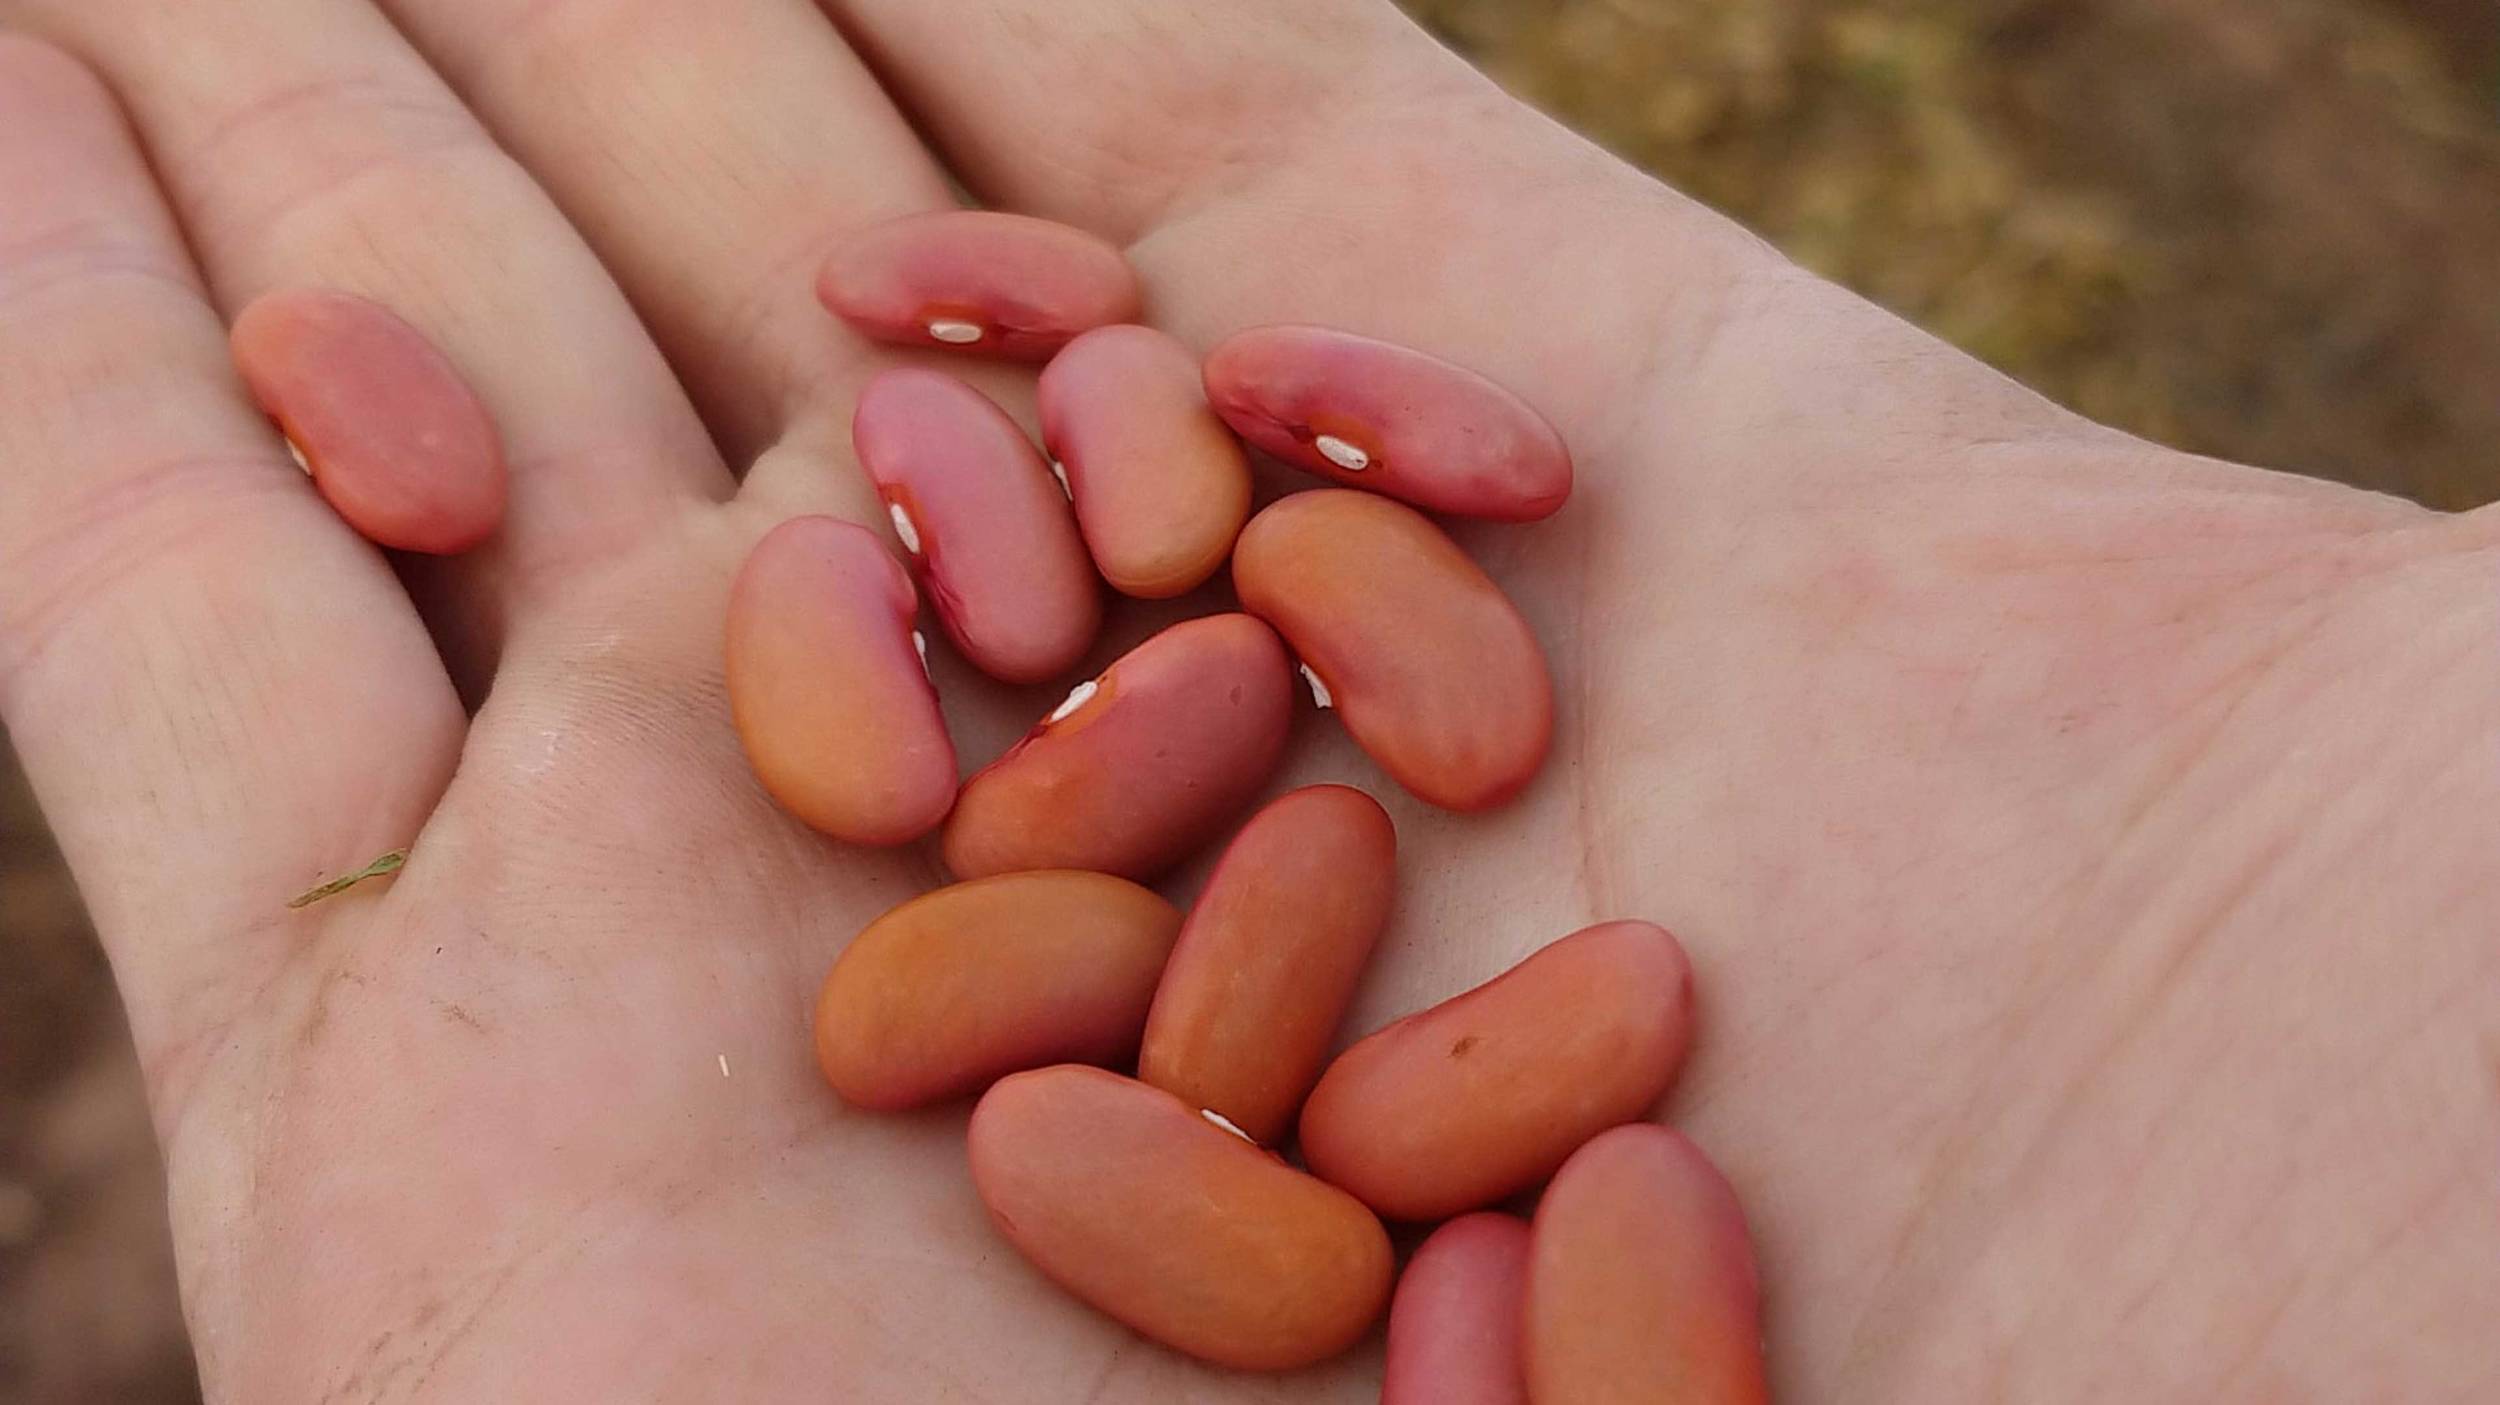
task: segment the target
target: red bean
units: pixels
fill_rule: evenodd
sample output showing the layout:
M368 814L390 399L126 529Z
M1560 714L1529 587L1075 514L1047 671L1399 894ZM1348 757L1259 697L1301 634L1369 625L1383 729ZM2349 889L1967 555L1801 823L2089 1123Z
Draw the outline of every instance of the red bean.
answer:
M916 650L914 591L904 571L865 528L828 517L800 517L782 524L756 544L732 588L726 626L726 689L740 739L759 780L785 809L819 830L856 844L894 844L917 838L943 819L955 794L956 759L933 691Z
M1155 998L1140 1057L1140 1078L1223 1116L1255 1141L1273 1144L1285 1134L1326 1060L1338 1025L1388 916L1395 887L1395 831L1388 816L1370 797L1348 787L1322 784L1289 792L1260 811L1228 846L1187 920Z
M358 533L387 548L450 555L473 548L497 531L505 508L507 472L495 423L459 371L421 332L381 305L344 292L292 288L265 294L243 309L229 338L234 362L257 400L294 445L324 498Z
M1100 623L1100 591L1071 513L1038 452L1006 413L968 384L940 372L900 367L875 376L859 397L853 424L854 448L887 507L891 524L950 637L974 666L1004 681L1030 683L1061 675L1086 651Z
M1240 435L1289 464L1350 486L1373 490L1435 511L1509 521L1539 520L1561 507L1572 489L1572 463L1562 439L1549 423L1516 395L1474 372L1406 347L1320 326L1278 325L1243 330L1216 346L1205 361L1204 380L1209 403Z
M1526 1360L1532 1400L1580 1405L1750 1405L1768 1400L1756 1273L1743 1213L1731 1188L1699 1149L1671 1128L1637 1124L1606 1132L1575 1153L1557 1173L1535 1215L1526 1298Z
M1223 614L1185 621L1148 639L1073 694L1009 751L967 781L941 837L944 859L958 878L1035 868L1081 868L1145 880L1199 848L1260 789L1278 764L1291 719L1291 671L1273 631L1245 614Z
M952 210L905 216L861 230L830 257L818 279L818 295L827 308L876 341L1027 361L1045 360L1073 337L1093 327L1138 320L1143 300L1135 274L1118 248L1085 231L1037 218L992 211Z
M1274 626L1293 648L1355 741L1399 783L1426 801L1457 811L1483 810L1506 802L1531 780L1547 756L1553 725L1552 688L1542 651L1523 619L1496 585L1421 513L1376 496L1333 489L1288 495L1253 517L1235 547L1233 577L1243 608Z
M1123 593L1140 598L1169 598L1197 587L1221 565L1249 512L1251 481L1244 451L1204 402L1197 358L1176 339L1149 327L1122 325L1096 329L1075 339L1044 370L1037 389L1044 439L1061 467L1088 547L1102 576Z
M1351 1197L1295 1170L1161 1091L1098 1069L1064 1066L1006 1077L983 1096L967 1136L974 1184L998 1229L1042 1273L1085 1302L1153 1340L1219 1365L1246 1370L1286 1370L1315 1363L1346 1349L1376 1321L1389 1290L1394 1258L1380 1223Z
M1328 1068L1305 1105L1300 1124L1302 1152L1313 1173L1348 1190L1388 1218L1429 1222L1498 1201L1543 1179L1592 1134L1644 1115L1664 1095L1684 1057L1690 1037L1690 967L1674 937L1650 922L1616 921L1591 926L1557 941L1489 983L1392 1024L1350 1047Z
M1509 1215L1484 1211L1452 1220L1430 1235L1415 1252L1398 1281L1390 1312L1382 1405L1529 1405L1520 1343L1531 1235L1527 1223Z
M892 909L861 930L830 970L816 1008L816 1042L820 1067L836 1091L855 1107L902 1110L971 1093L1010 1072L1064 1062L1118 1063L1134 1055L1156 984L1182 920L1174 906L1145 888L1109 875L1068 871L1006 874L941 888Z

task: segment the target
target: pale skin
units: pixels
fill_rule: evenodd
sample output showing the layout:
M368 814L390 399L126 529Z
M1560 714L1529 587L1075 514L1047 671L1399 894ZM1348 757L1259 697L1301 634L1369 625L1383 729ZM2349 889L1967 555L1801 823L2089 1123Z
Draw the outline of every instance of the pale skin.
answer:
M1303 721L1291 778L1361 783L1393 806L1407 863L1401 910L1353 1027L1444 997L1591 919L1646 916L1685 938L1703 997L1699 1053L1666 1111L1728 1170L1758 1235L1775 1381L1791 1400L2481 1400L2500 1390L2500 874L2500 523L2183 456L2078 421L1843 293L1508 101L1381 6L1337 0L1201 8L1144 0L828 0L672 5L608 0L291 0L0 0L0 24L64 47L0 41L0 707L78 875L126 996L168 1163L183 1292L213 1400L1368 1401L1378 1348L1289 1379L1228 1378L1141 1343L1050 1291L989 1234L966 1184L960 1108L901 1119L846 1114L809 1067L805 1011L831 956L873 914L933 881L925 856L838 849L776 814L741 767L719 686L720 610L745 546L796 511L877 517L845 446L849 395L886 357L833 328L807 293L816 262L846 228L949 200L940 160L985 202L1083 224L1129 247L1158 320L1195 345L1258 320L1319 320L1421 346L1491 373L1554 417L1580 454L1580 497L1550 523L1463 533L1549 643L1562 707L1554 762L1514 808L1460 821L1400 801L1325 722ZM501 421L515 474L508 527L485 553L400 580L323 507L224 365L223 320L260 291L302 282L385 300L461 362ZM985 759L1055 697L992 690L936 658L965 756ZM289 896L410 843L405 872L292 914ZM1029 370L981 377L1027 415Z

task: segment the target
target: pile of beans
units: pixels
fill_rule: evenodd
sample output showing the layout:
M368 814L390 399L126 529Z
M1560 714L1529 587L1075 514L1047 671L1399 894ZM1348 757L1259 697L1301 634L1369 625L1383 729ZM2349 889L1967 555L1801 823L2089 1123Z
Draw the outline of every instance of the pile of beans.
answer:
M916 365L882 372L859 395L853 437L902 559L871 529L826 516L788 520L757 543L732 588L725 629L726 684L737 733L761 785L795 818L853 845L936 841L955 883L901 904L861 930L828 974L815 1012L816 1057L831 1088L854 1108L893 1112L977 1096L966 1135L973 1182L999 1233L1049 1280L1142 1335L1216 1365L1267 1372L1324 1361L1389 1321L1384 1403L1418 1405L1747 1402L1766 1398L1753 1254L1734 1193L1692 1142L1644 1119L1670 1089L1691 1041L1691 966L1670 933L1642 920L1605 921L1562 937L1497 978L1331 1052L1397 892L1397 834L1376 800L1342 784L1292 789L1239 825L1186 915L1146 885L1221 838L1277 774L1294 717L1295 670L1383 772L1423 802L1460 812L1503 805L1539 772L1554 728L1545 656L1519 611L1423 511L1525 524L1555 513L1572 493L1569 451L1542 415L1493 381L1415 350L1320 326L1242 330L1204 356L1144 324L1141 286L1120 251L1082 231L1002 212L954 211L898 219L856 235L822 270L819 298L860 334L894 345L1039 363L1040 450L1007 412L961 379ZM503 468L492 425L453 367L386 309L331 293L279 293L251 307L234 329L237 364L342 517L385 546L457 552L491 536L503 505ZM1064 678L1101 627L1102 584L1141 600L1192 592L1229 562L1239 609L1173 624L1077 686L1019 742L962 782L918 629L922 597L962 658L1009 684ZM1290 493L1256 512L1244 443L1339 486ZM1433 1226L1399 1275L1387 1224Z

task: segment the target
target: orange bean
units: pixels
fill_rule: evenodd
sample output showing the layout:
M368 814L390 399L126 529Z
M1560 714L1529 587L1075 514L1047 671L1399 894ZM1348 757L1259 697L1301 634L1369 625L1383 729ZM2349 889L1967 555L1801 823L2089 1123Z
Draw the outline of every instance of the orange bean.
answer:
M1391 1307L1381 1405L1528 1405L1520 1339L1531 1233L1526 1222L1506 1214L1483 1212L1452 1220L1429 1236L1412 1256L1398 1282Z
M295 446L323 497L358 533L385 547L432 554L455 554L476 546L498 530L506 502L506 466L494 421L459 371L421 332L381 305L343 292L289 288L264 295L246 307L233 325L229 346L236 366L257 400Z
M1218 344L1205 359L1204 382L1209 402L1239 434L1287 463L1346 485L1377 491L1438 512L1511 521L1542 519L1562 506L1571 492L1573 470L1567 447L1551 425L1519 397L1477 373L1403 346L1318 326L1278 325L1247 329Z
M1045 360L1075 335L1094 327L1137 320L1143 303L1137 278L1118 248L1085 231L1050 221L995 211L951 210L905 216L863 229L830 256L818 279L818 296L827 308L875 341L1027 361Z
M1435 525L1411 508L1369 494L1323 489L1284 497L1252 518L1235 547L1233 578L1243 607L1281 632L1353 739L1401 785L1431 803L1461 812L1491 808L1510 799L1534 776L1548 754L1553 724L1552 687L1541 648L1507 597Z
M1150 327L1123 325L1096 329L1075 339L1046 367L1037 386L1044 440L1059 463L1093 560L1105 579L1126 595L1154 599L1179 595L1201 584L1222 564L1248 514L1252 484L1244 451L1204 401L1196 356L1174 338Z
M1228 846L1189 916L1154 1000L1139 1061L1140 1078L1223 1116L1256 1141L1272 1144L1282 1138L1325 1063L1341 1018L1389 914L1395 887L1395 831L1387 814L1369 796L1345 786L1319 785L1292 791L1261 810Z
M1037 451L1011 418L973 387L947 374L899 367L873 377L859 397L853 423L854 448L887 507L892 526L949 635L973 665L1005 681L1031 683L1063 674L1089 647L1101 622L1100 591L1070 509Z
M1157 981L1182 920L1176 908L1149 890L1109 875L1060 870L1008 874L938 889L888 911L860 932L829 972L816 1008L816 1047L821 1069L838 1094L854 1106L882 1110L910 1108L978 1091L1006 1073L1063 1062L1124 1063L1134 1054Z
M1017 744L966 782L942 836L943 857L958 878L1035 868L1081 868L1145 880L1197 849L1256 794L1278 764L1291 720L1291 672L1274 632L1245 614L1221 614L1182 622L1153 636L1076 691Z
M798 517L782 524L756 544L732 588L726 624L726 686L733 718L750 763L766 789L788 812L825 833L858 844L896 844L924 835L944 817L955 793L956 760L935 695L916 651L914 591L906 574L868 530L830 517Z
M1096 1309L1156 1341L1218 1365L1247 1370L1289 1370L1334 1356L1358 1340L1378 1317L1389 1291L1394 1259L1384 1228L1361 1204L1218 1126L1167 1093L1101 1070L1070 1065L1014 1075L996 1084L974 1109L968 1139L973 1182L999 1231L1046 1276Z
M1666 1093L1690 1042L1690 967L1678 943L1662 928L1637 920L1598 924L1562 938L1487 984L1391 1024L1351 1047L1328 1068L1307 1102L1300 1123L1302 1152L1313 1173L1348 1190L1388 1218L1429 1222L1489 1204L1537 1183L1593 1134L1643 1115Z
M1755 1266L1742 1209L1726 1181L1698 1148L1671 1128L1637 1124L1609 1131L1580 1149L1557 1173L1535 1215L1528 1277L1525 1342L1530 1398L1542 1405L1751 1405L1768 1399Z

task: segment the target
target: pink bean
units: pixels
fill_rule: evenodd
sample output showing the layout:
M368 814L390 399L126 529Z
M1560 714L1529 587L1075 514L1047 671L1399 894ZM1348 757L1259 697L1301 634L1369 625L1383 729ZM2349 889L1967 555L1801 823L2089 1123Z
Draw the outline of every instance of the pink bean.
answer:
M1253 517L1236 544L1232 574L1242 607L1282 633L1354 740L1400 784L1430 803L1465 812L1506 803L1535 776L1547 755L1553 728L1552 687L1542 651L1524 620L1495 583L1421 513L1380 496L1320 489L1286 496Z
M1285 462L1346 485L1370 489L1435 511L1509 521L1539 520L1560 508L1570 494L1573 474L1568 450L1552 425L1516 395L1477 373L1402 346L1320 326L1278 325L1243 330L1214 347L1204 366L1208 401L1239 434Z
M1237 1370L1274 1371L1304 1367L1344 1351L1368 1331L1387 1300L1395 1267L1390 1242L1380 1223L1352 1197L1294 1169L1158 1089L1094 1068L1065 1065L1010 1075L992 1087L975 1108L966 1134L972 1181L999 1232L1038 1270L1083 1301L1154 1341Z
M1064 673L1090 646L1101 620L1100 590L1068 506L1035 448L1007 414L970 385L940 372L899 367L873 377L859 397L853 424L854 449L888 509L891 525L950 637L974 666L1007 682L1036 683Z
M1528 1405L1520 1336L1531 1239L1528 1224L1512 1215L1484 1211L1447 1222L1417 1248L1397 1284L1391 1308L1381 1405Z
M945 862L960 879L1034 868L1079 868L1146 881L1201 846L1260 789L1277 766L1290 724L1293 675L1274 632L1244 614L1223 614L1185 621L1150 638L1076 691L1009 751L967 781L941 838Z
M1041 219L993 211L950 210L905 216L863 229L834 253L819 275L818 294L825 306L865 335L882 342L1028 361L1045 360L1072 337L1093 327L1138 320L1143 300L1136 276L1119 249L1083 230Z
M868 530L830 517L798 517L782 524L756 544L732 588L726 626L726 686L733 717L749 761L768 792L786 809L816 829L855 844L895 844L922 836L943 818L955 794L956 760L935 696L916 651L914 592L907 576Z
M1343 785L1319 785L1293 790L1260 810L1230 843L1191 912L1155 996L1139 1062L1139 1078L1226 1118L1253 1140L1272 1145L1284 1136L1327 1059L1337 1028L1388 917L1395 888L1395 830L1388 816L1368 795Z
M1698 1147L1670 1128L1643 1124L1620 1127L1588 1142L1557 1172L1534 1217L1526 1296L1525 1353L1532 1400L1572 1405L1758 1405L1768 1399L1756 1270L1743 1212L1729 1185Z
M1490 982L1389 1025L1350 1047L1331 1064L1303 1107L1300 1150L1313 1173L1351 1192L1388 1218L1426 1223L1491 1204L1541 1181L1591 1135L1646 1114L1669 1088L1691 1042L1690 963L1670 933L1645 921L1600 922L1558 940Z
M815 1016L819 1068L844 1100L862 1109L899 1110L978 1091L1007 1073L1063 1062L1125 1063L1134 1055L1156 984L1182 920L1174 906L1145 888L1108 875L1063 870L998 875L938 889L888 910L847 945L822 986Z
M296 447L323 498L362 536L388 548L451 555L474 547L497 531L506 505L507 473L496 425L461 373L421 332L378 303L333 290L289 289L264 294L244 309L231 328L231 355L256 399Z
M1128 596L1155 599L1179 595L1201 584L1221 565L1249 512L1251 481L1244 451L1204 401L1197 358L1176 339L1150 327L1123 325L1096 329L1075 339L1044 370L1037 389L1044 439L1062 468L1088 548L1104 578Z

